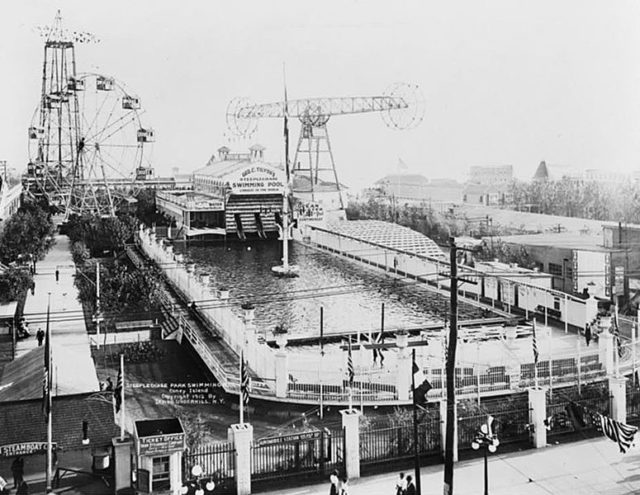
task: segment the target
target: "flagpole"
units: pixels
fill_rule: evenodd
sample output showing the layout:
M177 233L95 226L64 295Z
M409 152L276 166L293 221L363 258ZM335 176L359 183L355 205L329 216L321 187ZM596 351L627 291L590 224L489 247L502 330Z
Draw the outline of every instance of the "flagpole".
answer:
M319 406L320 410L319 412L319 416L322 421L323 417L323 380L322 369L324 353L323 330L323 308L321 305L320 310L320 355L319 378L319 385L320 389Z
M46 461L47 465L46 478L46 490L48 494L52 492L53 465L52 446L52 393L51 386L52 382L51 351L50 324L50 303L51 291L48 294L47 316L46 327L46 337L48 344L45 350L48 355L44 357L47 361L47 385L46 407L47 417L47 446Z
M243 366L244 356L241 352L240 367L240 381L239 400L240 402L239 407L240 421L240 425L244 425L244 411L243 388Z
M124 355L120 353L120 371L122 379L122 385L120 393L121 394L120 411L120 440L124 442L125 430L125 387L124 364Z
M536 389L539 389L539 379L537 365L538 361L537 354L537 336L536 319L534 316L533 323L533 335L535 348L534 353L534 385Z

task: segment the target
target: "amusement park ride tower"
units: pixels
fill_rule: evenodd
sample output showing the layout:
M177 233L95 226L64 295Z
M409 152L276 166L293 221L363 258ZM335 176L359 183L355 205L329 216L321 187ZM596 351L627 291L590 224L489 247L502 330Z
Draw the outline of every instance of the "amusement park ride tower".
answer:
M141 107L139 98L130 94L113 77L97 74L76 74L75 43L98 42L93 34L63 29L61 16L59 10L53 25L38 29L45 40L40 103L34 115L29 131L29 164L23 178L24 188L37 197L46 197L52 207L67 217L71 214L95 213L112 217L120 204L130 199L143 180L152 173L151 168L143 166L149 153L149 145L153 140L153 130L142 127L139 115Z
M418 86L402 83L393 84L382 96L356 97L337 97L300 99L264 104L255 104L245 98L237 98L231 101L227 110L227 123L231 131L238 136L248 138L255 132L260 118L277 118L294 117L299 119L301 127L291 171L287 163L287 173L291 172L290 190L295 199L315 203L322 192L328 190L338 194L338 210L344 210L344 201L333 155L327 127L328 122L332 116L379 112L388 127L401 130L413 128L421 123L424 113L424 100Z

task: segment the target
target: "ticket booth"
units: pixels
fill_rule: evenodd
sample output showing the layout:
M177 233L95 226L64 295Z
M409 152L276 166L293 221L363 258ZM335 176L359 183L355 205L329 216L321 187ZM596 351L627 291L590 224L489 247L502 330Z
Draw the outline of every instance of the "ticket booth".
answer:
M182 485L182 455L185 448L185 436L183 427L178 418L135 421L136 475L136 491L141 494L162 493L179 495Z

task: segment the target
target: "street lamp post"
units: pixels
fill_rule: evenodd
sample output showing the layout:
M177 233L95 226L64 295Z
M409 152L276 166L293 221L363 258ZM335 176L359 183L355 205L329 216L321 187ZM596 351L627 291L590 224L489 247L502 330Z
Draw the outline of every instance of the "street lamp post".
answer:
M200 495L211 494L214 490L216 486L213 480L205 481L200 479L203 472L203 468L197 464L192 467L191 472L193 479L188 481L183 482L180 492L183 495Z
M490 415L486 424L482 424L471 445L474 450L478 450L480 447L484 447L483 451L484 455L484 495L489 495L488 484L488 452L495 453L499 444L498 436L493 434L491 425L493 421L493 419Z

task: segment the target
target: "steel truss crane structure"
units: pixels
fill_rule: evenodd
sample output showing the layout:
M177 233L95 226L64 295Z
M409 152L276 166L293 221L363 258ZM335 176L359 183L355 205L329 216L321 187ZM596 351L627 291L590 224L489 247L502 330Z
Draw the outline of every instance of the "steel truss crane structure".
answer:
M120 204L130 199L140 185L140 181L151 175L151 168L143 166L144 149L153 139L153 131L142 126L140 119L140 99L126 90L124 86L112 77L99 74L77 74L76 68L75 44L99 41L92 34L63 29L61 14L58 10L53 26L38 28L45 41L40 104L36 110L29 131L29 163L23 181L25 188L36 197L46 197L51 207L67 217L71 214L96 213L103 216L113 216Z
M424 115L424 100L418 86L402 83L395 83L381 96L312 98L291 100L265 104L255 104L245 98L235 98L229 104L226 115L228 127L235 135L246 138L251 137L257 128L258 120L262 118L274 118L295 117L301 121L301 129L292 166L293 193L300 192L310 193L313 202L317 191L321 188L326 191L329 186L339 194L341 210L344 206L341 185L339 181L327 128L327 124L332 116L380 112L385 123L389 128L402 130L413 128L420 124Z

